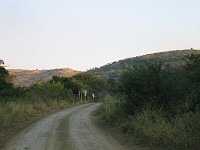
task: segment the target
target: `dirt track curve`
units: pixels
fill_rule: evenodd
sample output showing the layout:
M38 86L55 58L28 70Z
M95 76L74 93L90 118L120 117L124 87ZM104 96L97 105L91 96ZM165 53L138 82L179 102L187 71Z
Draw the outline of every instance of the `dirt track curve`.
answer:
M122 150L127 149L121 145L111 136L107 134L97 127L92 123L90 114L101 105L98 103L90 103L92 104L87 104L64 110L51 115L34 124L17 135L11 139L3 149L4 150L63 150L118 150Z

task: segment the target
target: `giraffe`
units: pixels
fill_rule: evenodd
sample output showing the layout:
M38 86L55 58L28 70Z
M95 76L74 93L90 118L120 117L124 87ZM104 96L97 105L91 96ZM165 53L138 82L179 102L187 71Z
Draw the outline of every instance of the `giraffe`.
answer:
M95 94L93 92L92 94L92 98L94 99L95 98Z
M84 101L86 102L87 98L87 90L83 89L81 91Z
M72 77L71 78L65 77L67 78L61 79L63 80L64 88L66 89L70 89L77 98L77 102L78 100L82 100L86 101L87 99L87 91L85 87L81 82L76 80L76 79ZM53 76L53 80L52 78L51 82L57 82L59 81L59 77L55 76ZM1 64L1 59L0 62Z
M87 90L83 89L79 89L78 92L78 99L80 100L84 100L86 103L87 97Z
M74 88L73 92L76 94L77 94L77 100L82 100L86 101L87 99L87 90L83 88L85 87L76 80L77 79L72 78L72 82L73 82L75 87Z

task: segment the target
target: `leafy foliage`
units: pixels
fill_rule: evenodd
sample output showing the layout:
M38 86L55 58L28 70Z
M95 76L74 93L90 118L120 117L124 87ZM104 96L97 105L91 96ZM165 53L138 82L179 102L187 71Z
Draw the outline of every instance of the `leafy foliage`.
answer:
M28 91L27 96L32 97L31 99L33 99L34 96L34 101L40 100L45 101L52 99L57 100L65 100L72 101L74 97L73 98L73 94L71 90L64 89L63 85L59 83L58 83L41 82L33 84L29 89L29 93Z
M0 67L3 63L4 65L4 61L0 59Z
M196 55L192 54L192 55L187 56L187 62L185 66L185 70L180 70L179 72L173 73L167 71L163 69L163 65L161 61L157 60L146 61L146 65L136 66L125 72L121 77L119 81L118 86L116 93L123 96L125 100L126 110L125 110L127 114L133 114L137 111L141 109L145 104L149 103L153 103L158 109L162 109L169 112L169 114L174 115L181 112L182 113L189 111L195 111L200 103L198 98L200 95L199 88L200 90L200 84L199 80L200 70L199 68L200 64L200 55L196 54Z
M161 61L157 60L146 61L144 65L136 66L131 68L123 74L117 84L112 84L116 90L113 91L115 96L118 95L116 99L110 98L105 100L103 107L103 118L107 123L119 126L123 132L133 134L144 141L149 143L152 145L161 146L173 149L199 149L200 125L200 111L199 107L200 103L200 77L200 54L191 54L186 57L185 64L183 68L176 72L172 72L165 70Z
M164 81L167 76L167 75L161 68L162 66L160 62L156 62L155 64L150 64L146 66L135 67L124 73L120 81L120 83L119 92L126 96L126 101L128 109L126 110L131 112L129 113L133 113L135 109L138 109L149 101L152 100L160 107L164 105L166 102L165 95L166 95L164 87L162 86Z
M0 97L11 95L11 92L10 92L12 89L13 84L10 82L10 78L9 73L3 66L0 66ZM1 62L2 63L3 63L2 59Z
M103 89L105 87L106 81L102 78L99 77L92 73L86 72L82 72L84 73L80 73L72 77L74 78L82 83L87 86L89 91L92 93L100 93Z

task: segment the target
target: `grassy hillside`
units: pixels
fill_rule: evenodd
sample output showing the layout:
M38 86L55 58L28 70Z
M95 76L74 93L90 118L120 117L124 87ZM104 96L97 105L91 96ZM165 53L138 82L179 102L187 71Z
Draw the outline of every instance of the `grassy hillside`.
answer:
M51 77L56 75L58 76L62 76L69 77L74 75L80 72L80 71L73 70L68 68L64 68L62 69L44 70L31 70L13 69L9 69L9 73L12 75L14 75L14 84L17 85L24 86L28 86L35 82L40 81L47 81L51 79Z
M176 50L164 52L149 54L146 55L129 58L126 59L113 62L99 68L95 68L95 69L89 71L101 76L102 77L107 79L112 78L118 78L124 71L133 66L138 65L144 64L146 60L151 59L155 59L163 61L164 65L163 64L164 69L172 71L175 71L181 67L184 63L184 59L186 55L193 53L200 53L200 50L195 50L192 49L188 50ZM61 76L65 76L67 77L72 76L78 73L79 71L74 70L67 68L63 69L43 70L31 70L11 69L10 68L9 73L15 76L14 81L15 85L28 86L33 83L39 81L45 81L50 80L52 76L56 75Z
M113 62L99 68L96 68L92 70L89 71L93 72L97 73L96 74L108 79L111 78L117 78L127 69L136 65L140 65L145 63L145 60L151 59L155 59L160 60L164 63L164 66L163 66L165 70L175 71L181 67L184 63L184 59L186 55L193 53L198 54L196 53L200 53L200 50L195 50L191 49L189 50L176 50L164 52L149 54L137 57L129 58L126 59Z

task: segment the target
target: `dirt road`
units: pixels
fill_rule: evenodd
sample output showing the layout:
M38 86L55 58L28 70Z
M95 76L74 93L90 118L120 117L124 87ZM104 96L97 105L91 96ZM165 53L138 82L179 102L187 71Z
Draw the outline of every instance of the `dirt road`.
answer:
M49 117L45 118L34 124L17 135L11 139L3 149L4 150L26 150L24 149L33 150L65 150L63 149L72 150L116 150L127 149L121 145L112 137L97 127L92 123L90 114L101 104L97 103L93 103L91 104L87 104L68 109L61 111L49 116Z

